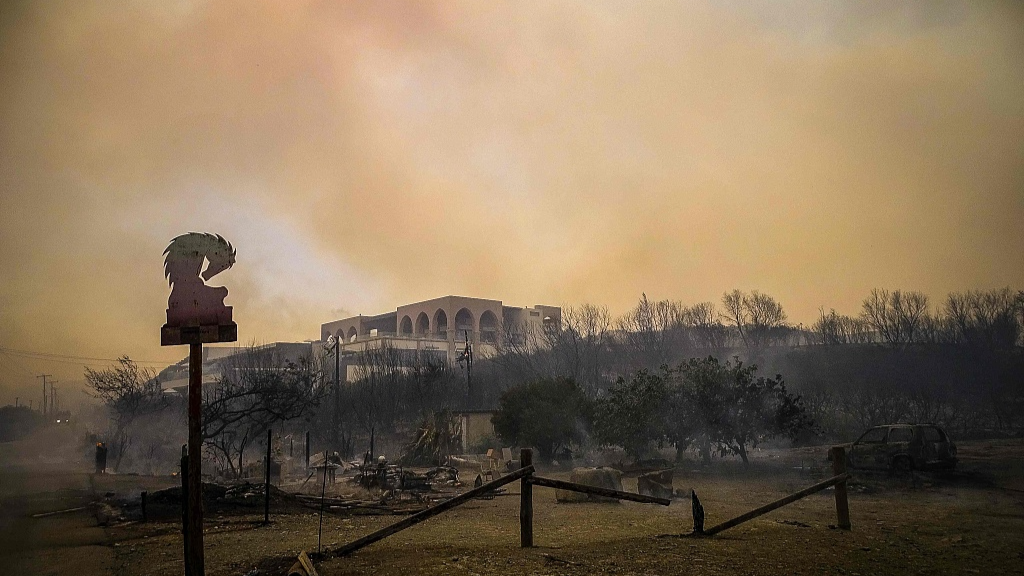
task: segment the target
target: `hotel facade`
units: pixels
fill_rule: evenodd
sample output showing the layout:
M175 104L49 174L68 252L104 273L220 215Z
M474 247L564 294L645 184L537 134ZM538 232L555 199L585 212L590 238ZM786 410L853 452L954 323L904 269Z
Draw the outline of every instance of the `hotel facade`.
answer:
M341 373L346 380L355 380L358 366L356 359L360 352L386 344L404 355L409 366L417 362L434 361L446 361L453 362L469 340L477 358L494 355L506 338L513 337L521 329L559 329L561 322L561 307L541 305L530 307L505 306L502 301L458 296L444 296L439 298L399 306L395 311L371 316L360 315L321 324L321 342L336 339L340 351Z

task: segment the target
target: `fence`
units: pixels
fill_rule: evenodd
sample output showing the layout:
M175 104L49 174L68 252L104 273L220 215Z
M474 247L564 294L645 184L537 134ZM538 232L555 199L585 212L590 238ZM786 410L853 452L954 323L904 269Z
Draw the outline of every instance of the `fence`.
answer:
M521 548L533 547L533 485L543 486L624 500L669 506L670 499L625 492L537 476L532 461L532 449L522 449L520 458L521 468L503 477L483 484L464 493L335 549L306 556L305 551L288 573L310 576L315 576L316 572L310 558L318 560L347 555L396 533L518 480L521 484L520 517L520 530ZM835 446L831 450L833 477L707 529L703 529L704 511L695 493L691 494L694 528L690 535L709 537L829 487L835 486L835 503L839 529L851 529L846 487L850 475L846 470L845 449ZM195 572L189 569L188 561L193 551L190 542L193 503L183 495L188 494L188 453L183 445L181 463L182 497L182 526L184 550L186 561L186 576ZM268 429L268 450L264 480L265 484L264 523L269 523L270 465L270 442L272 435ZM143 518L145 522L146 492L142 496ZM198 561L201 570L202 559L200 554ZM321 531L323 509L321 503ZM307 433L307 462L308 458L308 437Z
M520 517L520 531L521 547L528 548L534 546L533 529L533 486L535 485L619 499L667 506L671 504L670 499L644 495L597 487L537 476L532 461L532 450L523 448L520 457L521 468L501 478L483 484L464 493L335 549L312 555L317 560L347 555L396 533L518 480L521 484ZM703 530L703 508L693 493L694 536L711 536L831 486L835 486L835 498L839 528L850 529L850 524L846 488L846 482L850 477L845 468L845 453L843 448L836 447L832 449L833 477L732 519L721 523L707 530Z

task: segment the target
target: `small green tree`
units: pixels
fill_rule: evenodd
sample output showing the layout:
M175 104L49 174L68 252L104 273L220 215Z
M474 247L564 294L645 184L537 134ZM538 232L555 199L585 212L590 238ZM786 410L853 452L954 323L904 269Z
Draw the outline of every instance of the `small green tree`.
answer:
M800 397L788 393L781 375L770 378L756 377L757 365L746 366L741 361L720 363L714 356L702 359L693 359L669 371L673 385L673 405L679 412L675 415L685 423L677 432L688 432L699 441L716 444L721 454L731 453L740 456L745 465L749 465L748 449L767 439L778 436L794 437L802 430L813 427L813 423ZM706 461L710 455L706 443L701 450ZM676 442L683 438L677 433Z
M689 446L695 445L704 463L710 464L713 442L721 435L721 425L726 419L726 401L723 392L728 375L716 358L710 356L705 359L694 358L674 368L666 369L665 374L669 395L667 406L668 438L676 447L678 460Z
M609 390L607 395L596 402L594 424L595 438L603 444L621 446L627 454L637 460L641 459L653 444L663 445L667 432L666 412L668 397L666 383L660 376L641 369L628 381L620 377Z
M536 447L542 459L550 461L559 450L583 439L591 413L590 402L575 381L565 378L543 378L508 389L499 399L499 408L492 420L497 435L504 441L514 445Z

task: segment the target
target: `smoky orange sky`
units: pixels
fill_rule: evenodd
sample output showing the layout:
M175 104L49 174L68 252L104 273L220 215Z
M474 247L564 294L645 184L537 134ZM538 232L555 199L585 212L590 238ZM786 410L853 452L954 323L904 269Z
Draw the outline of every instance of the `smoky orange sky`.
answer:
M780 299L793 322L813 323L820 306L853 314L872 287L921 290L939 302L949 291L1024 285L1024 9L1019 2L683 2L521 1L355 2L148 0L3 3L0 22L0 347L102 359L124 354L155 362L179 360L187 350L158 346L168 292L160 254L171 237L190 230L222 233L238 248L237 266L214 280L228 286L241 342L316 339L320 323L348 315L392 310L399 304L450 294L496 298L513 305L599 303L621 313L640 297L718 302L724 291L759 289ZM82 364L0 355L0 403L13 402L15 393L35 394L38 372L80 381Z

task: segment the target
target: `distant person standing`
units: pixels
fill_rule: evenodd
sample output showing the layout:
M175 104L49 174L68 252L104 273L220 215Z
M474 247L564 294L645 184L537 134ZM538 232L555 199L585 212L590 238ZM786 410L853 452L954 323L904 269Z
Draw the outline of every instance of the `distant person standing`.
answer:
M107 454L107 448L104 442L98 442L96 445L95 462L97 474L105 474Z

